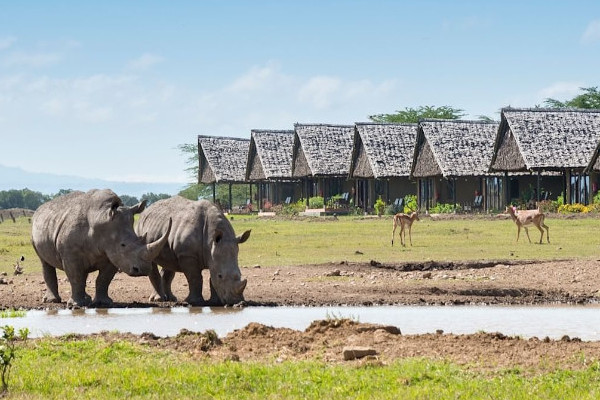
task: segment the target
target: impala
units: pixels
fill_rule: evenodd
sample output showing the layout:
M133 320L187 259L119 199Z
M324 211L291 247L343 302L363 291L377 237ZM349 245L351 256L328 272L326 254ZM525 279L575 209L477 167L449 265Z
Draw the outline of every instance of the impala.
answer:
M535 225L541 233L539 244L543 243L542 242L544 232L542 228L546 230L547 241L549 244L549 227L544 223L545 215L539 208L535 210L521 210L517 211L515 207L511 206L507 206L506 211L511 217L517 226L518 228L516 241L518 242L522 226L523 227L531 244L531 240L528 231L528 226Z
M399 213L395 214L393 218L392 246L393 246L395 233L397 226L400 225L401 229L399 234L400 236L402 246L406 246L405 236L406 234L406 228L408 228L410 243L412 247L411 228L414 221L419 221L418 212L412 212L411 214Z

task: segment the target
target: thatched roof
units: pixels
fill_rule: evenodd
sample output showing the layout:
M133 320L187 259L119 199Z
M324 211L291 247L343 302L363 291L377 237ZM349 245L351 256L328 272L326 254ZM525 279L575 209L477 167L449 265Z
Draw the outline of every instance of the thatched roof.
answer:
M560 170L574 168L585 168L589 164L593 154L600 140L600 110L564 109L518 109L506 108L501 110L501 121L495 141L494 152L490 169L494 171L555 170Z
M246 180L252 181L263 180L268 180L287 179L291 178L292 150L294 135L294 130L252 130L246 172Z
M396 177L409 177L412 163L417 132L417 124L358 123L355 126L353 147L350 170L350 178L373 178L378 179Z
M440 175L445 177L478 176L487 175L492 155L494 139L498 129L498 122L426 119L419 122L412 166L411 176L419 178Z
M292 164L292 177L299 177L314 176L347 177L349 172L354 129L353 125L302 124L295 124Z
M209 184L210 183L241 183L245 182L245 174L250 140L248 139L208 136L198 135L198 141L199 163L199 183Z

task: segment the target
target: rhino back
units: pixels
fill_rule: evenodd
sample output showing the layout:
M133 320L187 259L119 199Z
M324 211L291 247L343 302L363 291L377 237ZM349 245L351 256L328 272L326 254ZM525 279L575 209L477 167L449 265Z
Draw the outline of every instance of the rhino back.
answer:
M58 197L44 204L37 209L32 218L32 244L39 257L54 267L62 268L62 259L65 255L77 253L96 256L96 249L88 239L90 231L90 218L95 218L101 211L102 206L119 200L115 193L109 190L92 190L85 193L77 191Z
M37 209L32 218L32 243L39 257L54 267L61 267L62 261L58 250L63 247L68 239L69 234L74 230L85 228L79 219L82 213L80 201L85 193L79 192L73 192L66 195L61 196L43 204Z
M169 198L155 202L143 211L136 226L137 235L147 235L146 240L151 241L157 240L167 231L169 218L172 218L172 226L167 242L156 261L159 265L177 267L177 258L184 256L191 256L203 260L204 252L207 247L205 232L206 212L213 205L208 201L192 201L179 196Z

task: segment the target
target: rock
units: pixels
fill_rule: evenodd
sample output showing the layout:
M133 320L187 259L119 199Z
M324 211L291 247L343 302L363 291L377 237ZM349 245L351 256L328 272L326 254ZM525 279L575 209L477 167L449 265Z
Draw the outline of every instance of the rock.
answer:
M427 272L423 274L422 277L424 279L431 279L432 277L432 276L431 272Z
M343 352L343 356L345 361L349 361L351 360L363 358L369 356L373 356L377 355L376 350L368 347L348 346L350 347L344 347Z
M338 269L335 270L327 273L326 272L325 276L330 277L337 276L341 276L341 271Z
M355 254L359 255L363 255L364 253L358 250L357 251L356 249Z
M373 266L381 266L381 263L377 261L373 260L370 260L370 265Z

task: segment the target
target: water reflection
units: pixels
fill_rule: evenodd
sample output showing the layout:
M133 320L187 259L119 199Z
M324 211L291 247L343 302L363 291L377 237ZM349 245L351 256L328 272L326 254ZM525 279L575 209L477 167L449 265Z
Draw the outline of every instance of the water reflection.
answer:
M377 323L397 326L405 334L432 333L439 329L457 334L474 333L479 331L496 332L512 335L559 338L566 335L584 340L600 340L600 306L521 307L477 306L449 307L445 306L319 307L254 307L242 308L202 307L93 309L29 311L25 317L0 320L0 325L10 324L16 328L28 327L34 337L49 335L55 336L70 333L96 333L102 331L115 331L139 334L149 332L159 336L174 336L182 329L199 332L213 329L220 337L254 322L272 326L303 330L314 320L330 318L350 318L362 322Z

